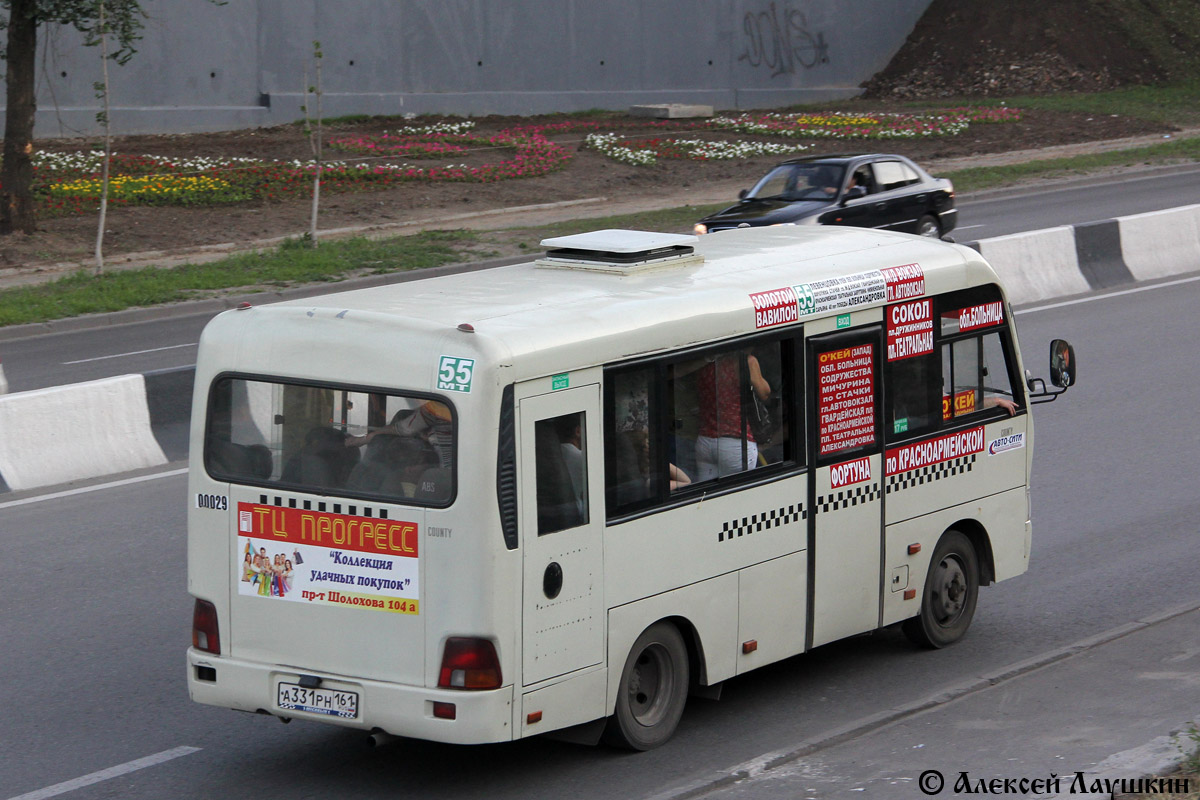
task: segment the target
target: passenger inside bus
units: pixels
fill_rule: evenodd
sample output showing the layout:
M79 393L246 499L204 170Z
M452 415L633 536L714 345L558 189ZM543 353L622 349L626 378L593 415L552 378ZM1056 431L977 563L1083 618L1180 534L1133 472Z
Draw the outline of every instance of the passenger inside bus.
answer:
M359 454L357 450L347 446L347 436L343 431L325 424L310 429L305 436L303 447L289 459L283 470L282 477L285 482L328 487L344 486L347 478L359 461Z
M405 437L392 433L380 432L365 446L361 462L355 466L347 481L347 488L355 492L379 493L396 497L415 497L422 474L429 470L440 466L439 456L428 443L416 437Z
M739 350L708 357L698 369L696 387L699 400L701 417L699 434L696 440L697 477L700 482L755 468L758 464L758 447L748 421L744 423L753 401L768 402L772 390L762 373L758 359L748 351ZM743 410L743 368L750 391L746 393L747 407Z
M545 535L586 523L588 519L585 487L583 482L582 463L577 464L581 471L577 481L568 462L572 449L580 450L571 443L575 430L582 427L582 414L570 414L551 419L539 420L535 425L536 487L538 536Z

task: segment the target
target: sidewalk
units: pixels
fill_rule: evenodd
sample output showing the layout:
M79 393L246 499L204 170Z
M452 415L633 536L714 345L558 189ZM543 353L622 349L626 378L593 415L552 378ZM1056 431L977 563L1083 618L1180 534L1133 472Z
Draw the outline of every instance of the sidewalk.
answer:
M1182 755L1174 737L1200 716L1200 609L1194 606L1133 623L1028 662L1010 666L907 707L887 711L857 728L832 732L713 775L694 784L659 794L653 800L705 797L714 800L775 800L781 797L826 799L957 797L983 794L1038 798L1077 797L1110 798L1123 778L1129 790L1139 778L1167 773ZM1185 737L1181 741L1192 749L1196 743Z

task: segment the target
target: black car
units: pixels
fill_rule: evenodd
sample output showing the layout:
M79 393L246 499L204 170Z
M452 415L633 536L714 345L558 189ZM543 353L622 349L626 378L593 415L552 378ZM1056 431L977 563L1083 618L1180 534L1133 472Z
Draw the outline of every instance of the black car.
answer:
M947 235L957 225L953 186L950 180L935 178L904 156L885 154L812 156L790 159L773 168L750 191L743 191L737 204L705 218L695 225L695 233L701 234L734 228L789 224L816 224L867 227L906 232L937 238Z

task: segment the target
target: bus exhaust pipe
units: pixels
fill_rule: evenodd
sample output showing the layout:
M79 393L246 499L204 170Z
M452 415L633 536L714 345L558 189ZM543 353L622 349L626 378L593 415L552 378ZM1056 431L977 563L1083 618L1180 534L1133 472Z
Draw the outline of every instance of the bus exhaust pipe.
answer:
M381 730L376 730L371 733L368 738L368 746L373 749L377 749L398 741L401 737L391 734Z

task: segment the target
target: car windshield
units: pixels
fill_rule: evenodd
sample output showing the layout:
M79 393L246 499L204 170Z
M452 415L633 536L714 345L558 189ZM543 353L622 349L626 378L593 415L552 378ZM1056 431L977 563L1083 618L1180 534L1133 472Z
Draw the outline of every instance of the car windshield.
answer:
M758 182L748 194L747 199L770 199L790 201L795 200L831 200L836 197L842 184L845 172L844 166L836 164L814 163L787 164L776 167Z

